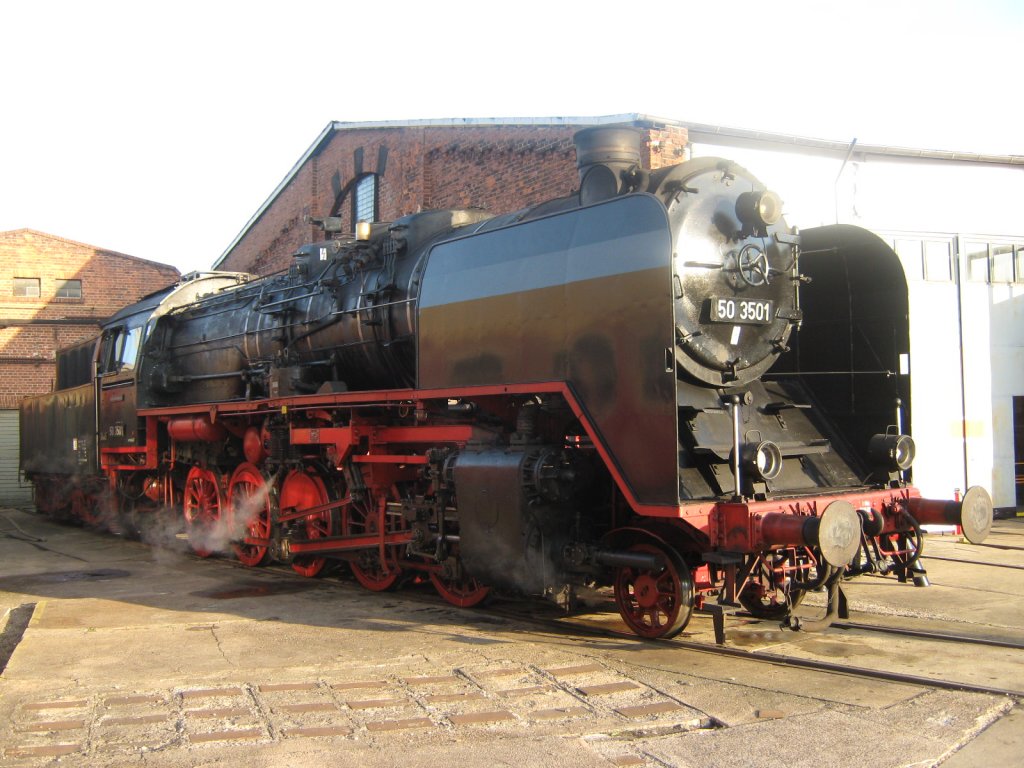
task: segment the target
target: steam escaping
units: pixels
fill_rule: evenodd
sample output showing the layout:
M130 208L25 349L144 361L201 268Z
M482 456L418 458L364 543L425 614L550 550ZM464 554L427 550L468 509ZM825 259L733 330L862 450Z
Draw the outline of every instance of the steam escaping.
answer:
M182 508L162 506L157 509L143 511L138 514L141 540L157 553L161 551L183 553L190 549L203 557L239 554L240 549L251 549L259 546L245 543L246 536L263 540L270 538L270 504L272 485L264 479L257 483L238 483L229 502L224 495L218 495L216 505L202 505L193 511L193 519L187 519Z
M166 559L167 554L173 552L179 554L183 554L189 550L187 539L184 533L184 519L180 508L161 506L153 510L140 513L139 526L140 540L151 547L154 561L159 562Z
M237 553L241 550L261 546L243 543L247 536L262 539L270 538L270 507L271 485L261 478L259 483L242 481L235 484L230 501L218 494L218 505L212 506L204 503L192 511L191 520L185 515L185 530L189 544L196 553L203 557L215 554Z

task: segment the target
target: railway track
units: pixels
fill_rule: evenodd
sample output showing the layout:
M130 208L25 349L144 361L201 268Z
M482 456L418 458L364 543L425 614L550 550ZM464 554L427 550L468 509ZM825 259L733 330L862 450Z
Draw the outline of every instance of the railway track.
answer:
M925 559L928 561L938 561L987 567L1011 569L1016 570L1024 570L1024 565L1001 563L996 563L973 560L967 560L959 558L954 558L932 555L928 555Z
M809 659L762 651L753 651L686 641L675 641L677 645L696 650L750 660L818 671L854 676L864 678L944 690L960 691L1024 699L1024 690L982 685L961 681L934 678L926 676L875 669L814 659Z
M749 661L851 676L936 689L968 692L1011 697L1024 700L1024 688L1008 688L914 674L897 672L789 655L771 651L745 649L732 646L677 638L665 640L645 640L625 631L616 631L570 621L531 617L520 614L507 614L519 621L536 624L565 633L572 632L620 640L625 643L659 644L714 655L741 659ZM1003 643L964 636L908 630L892 629L892 633L922 639L931 639L1024 650L1024 643ZM891 631L887 628L845 622L839 629L856 629L876 631Z
M979 544L971 545L976 547L987 548L1009 551L1024 551L1024 546L1005 544L1000 544L987 541Z
M473 609L483 614L501 618L563 636L578 634L630 644L661 646L761 663L943 690L959 691L1009 697L1024 700L1024 688L1011 688L916 674L905 673L809 658L759 649L747 649L734 646L680 638L653 640L639 638L628 630L597 626L591 622L565 615L551 616L552 606L534 601L499 601L481 609ZM913 639L938 641L1024 651L1024 643L950 633L934 632L845 621L832 623L832 628L845 632L852 630L897 635ZM401 599L447 607L451 607L435 594L413 590L390 594L391 599ZM357 588L335 577L331 582L341 589ZM611 608L606 615L616 612ZM769 626L774 622L761 622ZM837 633L833 638L842 639Z
M1024 651L1024 642L1020 642L951 633L946 633L844 621L836 621L831 624L831 628L842 630L856 630L895 635L920 639L967 644Z

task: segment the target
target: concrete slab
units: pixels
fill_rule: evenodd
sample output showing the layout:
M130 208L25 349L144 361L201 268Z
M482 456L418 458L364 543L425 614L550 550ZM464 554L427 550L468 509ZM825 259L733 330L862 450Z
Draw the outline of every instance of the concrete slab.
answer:
M727 768L736 764L737 756L747 760L756 755L757 764L766 768L847 768L854 765L869 764L878 768L899 768L912 765L934 765L949 750L945 740L910 734L899 727L899 714L893 711L891 719L881 723L865 720L859 711L824 710L806 715L739 726L712 734L702 733L681 734L670 739L649 739L643 745L640 751L664 764L682 768Z
M3 510L30 538L0 539L0 606L30 606L31 618L0 680L0 759L11 766L66 765L228 766L334 765L435 767L446 762L467 766L750 765L930 765L945 755L967 754L979 732L1000 749L1011 746L1001 719L1010 704L1000 697L935 693L921 688L780 667L658 644L561 634L488 612L460 611L413 592L388 595L369 594L348 583L302 580L289 574L247 570L225 560L206 561L50 523L33 515ZM812 652L876 658L856 640L795 637L770 628L738 625L730 637L756 647L803 645ZM694 634L710 630L700 619Z
M1018 704L990 724L974 739L967 742L942 763L943 768L976 768L980 766L1019 766L1024 764L1024 712Z

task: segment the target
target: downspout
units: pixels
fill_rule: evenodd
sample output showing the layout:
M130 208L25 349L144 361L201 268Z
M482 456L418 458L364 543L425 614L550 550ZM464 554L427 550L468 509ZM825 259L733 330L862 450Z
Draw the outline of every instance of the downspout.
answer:
M842 163L834 183L834 195L835 217L835 223L839 225L839 212L838 189L838 185L845 167L850 159L857 143L857 138L854 138L849 145L847 153Z
M957 318L959 353L959 371L961 406L961 433L963 464L963 483L962 488L966 489L968 485L968 456L967 433L964 339L960 245L960 237L956 236L951 244L954 249L953 257L957 304Z
M92 364L92 374L94 401L94 435L95 445L93 461L94 465L93 470L98 474L101 470L101 463L100 459L101 451L100 437L101 431L100 419L101 415L101 392L102 394L100 371L102 350L105 346L104 336L102 333L95 348Z

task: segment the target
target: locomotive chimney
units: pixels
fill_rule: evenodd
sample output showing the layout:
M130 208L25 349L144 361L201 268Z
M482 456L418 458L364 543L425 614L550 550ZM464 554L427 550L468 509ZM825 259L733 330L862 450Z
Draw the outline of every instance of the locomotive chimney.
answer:
M577 131L574 136L580 185L580 201L582 205L593 203L636 189L644 175L641 166L641 151L644 135L639 129L626 126L598 126Z

